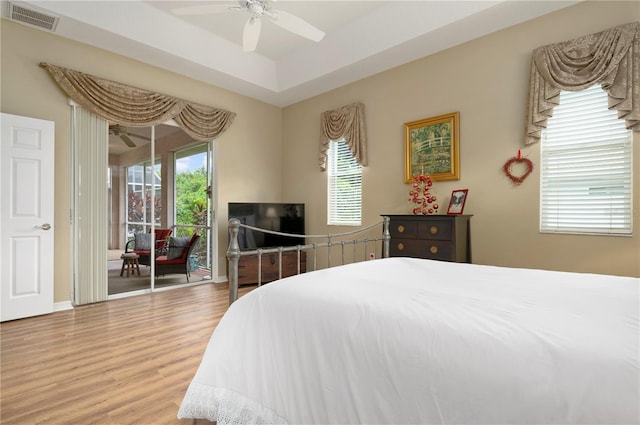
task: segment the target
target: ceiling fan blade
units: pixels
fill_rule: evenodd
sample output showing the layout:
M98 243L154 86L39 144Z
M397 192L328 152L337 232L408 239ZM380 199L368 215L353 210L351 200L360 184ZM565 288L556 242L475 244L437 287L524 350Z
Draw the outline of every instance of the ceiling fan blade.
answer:
M231 11L238 10L242 9L238 6L234 6L227 4L211 4L207 5L201 5L182 7L176 8L171 10L173 14L180 15L193 15L210 14L225 13Z
M316 42L319 42L324 37L325 33L302 19L288 12L279 10L273 12L271 18L273 23L284 29Z
M132 148L136 147L135 143L129 138L127 134L122 133L119 136L122 140L127 146Z
M149 141L152 139L149 137L133 133L127 133L128 136L135 137L144 140Z
M257 45L261 30L261 18L257 16L251 16L244 26L243 37L243 52L251 52L255 51Z

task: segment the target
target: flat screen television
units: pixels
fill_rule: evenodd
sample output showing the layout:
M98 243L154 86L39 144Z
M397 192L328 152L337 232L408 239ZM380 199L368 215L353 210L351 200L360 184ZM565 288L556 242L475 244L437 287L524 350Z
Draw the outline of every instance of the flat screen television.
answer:
M228 204L228 217L238 219L241 223L264 229L287 233L305 235L305 211L304 204L296 203L247 203L233 202ZM241 250L251 250L261 248L270 248L284 246L305 245L305 237L292 237L268 234L241 227L238 236L238 242Z

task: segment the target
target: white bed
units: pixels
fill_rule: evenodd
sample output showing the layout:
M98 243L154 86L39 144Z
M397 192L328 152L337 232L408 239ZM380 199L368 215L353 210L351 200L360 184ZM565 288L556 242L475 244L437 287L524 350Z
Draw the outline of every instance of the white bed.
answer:
M200 366L184 398L178 416L182 418L205 418L222 424L255 423L325 424L348 423L492 424L631 424L640 422L639 357L639 279L610 276L495 267L404 258L387 258L331 268L286 278L255 289L232 304L215 331Z

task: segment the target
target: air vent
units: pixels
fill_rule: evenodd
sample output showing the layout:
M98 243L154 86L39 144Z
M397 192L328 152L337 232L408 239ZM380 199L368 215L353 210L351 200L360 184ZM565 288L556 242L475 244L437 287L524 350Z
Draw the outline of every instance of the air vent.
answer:
M37 9L32 6L28 6L22 3L19 4L15 2L9 2L9 6L8 15L9 19L18 22L50 31L54 31L59 21L59 17L54 15L49 14Z

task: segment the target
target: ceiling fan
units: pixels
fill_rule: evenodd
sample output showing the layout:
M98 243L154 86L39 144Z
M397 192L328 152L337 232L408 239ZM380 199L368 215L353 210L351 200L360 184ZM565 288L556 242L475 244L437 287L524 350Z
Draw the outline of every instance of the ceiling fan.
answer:
M222 4L201 5L176 8L171 11L177 15L193 15L222 13L232 11L239 11L248 12L250 15L244 27L243 34L243 51L248 52L253 52L256 48L260 34L263 17L267 17L275 24L286 30L311 40L318 42L324 37L325 33L302 19L288 12L279 10L272 9L272 0L238 0L239 6L233 6Z
M117 136L128 146L131 148L137 147L131 137L135 137L141 139L149 141L151 140L150 138L145 136L132 133L129 133L127 128L118 124L114 124L109 126L109 134Z

